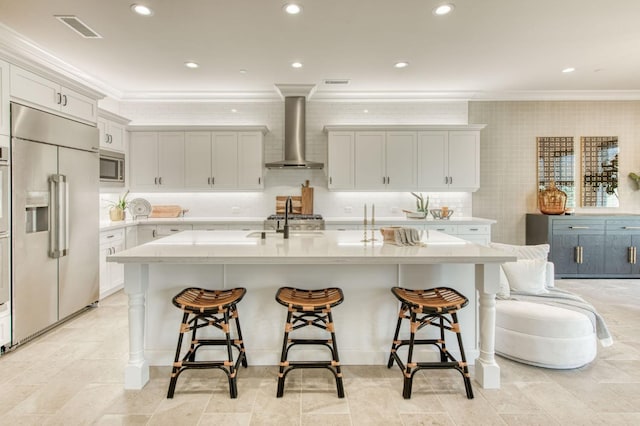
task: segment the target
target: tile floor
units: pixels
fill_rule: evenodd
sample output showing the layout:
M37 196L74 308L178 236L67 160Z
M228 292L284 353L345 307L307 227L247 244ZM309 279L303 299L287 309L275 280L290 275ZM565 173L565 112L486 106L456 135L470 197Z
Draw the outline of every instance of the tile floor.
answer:
M276 367L252 367L239 373L239 399L229 400L226 378L218 371L189 371L181 375L175 399L165 399L169 376L169 368L152 368L150 381L142 391L124 391L123 370L128 356L126 297L120 292L106 299L99 308L91 310L36 340L0 357L0 425L69 425L91 424L106 425L132 424L161 425L315 425L559 425L639 425L640 419L640 280L560 280L557 286L575 291L591 301L605 317L615 340L613 347L599 349L599 356L591 365L575 370L559 371L536 368L498 358L502 371L502 389L484 390L475 385L475 400L466 400L461 377L454 371L423 371L415 382L412 399L402 399L402 380L398 368L344 366L346 398L337 399L331 374L325 371L295 371L289 375L284 398L276 399Z

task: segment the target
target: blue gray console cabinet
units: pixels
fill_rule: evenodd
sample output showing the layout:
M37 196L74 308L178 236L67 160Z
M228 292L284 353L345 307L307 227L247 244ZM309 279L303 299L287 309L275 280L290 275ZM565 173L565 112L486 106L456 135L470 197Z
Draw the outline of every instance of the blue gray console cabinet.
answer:
M542 244L547 243L551 246L549 258L555 265L556 278L640 278L640 260L637 255L637 249L640 245L640 216L634 215L580 215L570 216L560 215L526 214L526 244Z

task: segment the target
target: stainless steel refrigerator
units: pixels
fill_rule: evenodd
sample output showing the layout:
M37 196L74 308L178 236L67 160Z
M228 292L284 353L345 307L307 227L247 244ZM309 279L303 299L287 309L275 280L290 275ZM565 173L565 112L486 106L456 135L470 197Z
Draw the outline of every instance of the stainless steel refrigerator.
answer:
M12 242L12 346L25 341L98 300L99 292L99 137L97 128L11 102L11 144L12 208L11 238Z

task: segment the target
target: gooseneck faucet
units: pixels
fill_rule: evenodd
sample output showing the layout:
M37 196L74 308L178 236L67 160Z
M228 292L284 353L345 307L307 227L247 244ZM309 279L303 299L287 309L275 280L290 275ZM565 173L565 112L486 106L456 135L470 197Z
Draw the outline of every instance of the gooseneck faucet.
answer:
M293 206L292 199L289 195L285 203L285 221L283 229L283 238L288 240L289 236L289 228L288 219L289 213L293 213Z

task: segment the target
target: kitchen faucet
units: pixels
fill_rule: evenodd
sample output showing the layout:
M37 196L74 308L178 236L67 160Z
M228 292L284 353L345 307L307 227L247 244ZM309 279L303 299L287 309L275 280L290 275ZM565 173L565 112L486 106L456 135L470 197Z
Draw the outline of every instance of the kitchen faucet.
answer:
M293 205L291 196L290 196L286 198L285 207L285 220L284 225L282 230L278 229L277 228L276 232L282 232L283 234L283 238L288 240L289 236L289 226L288 221L289 217L289 213L293 213Z

